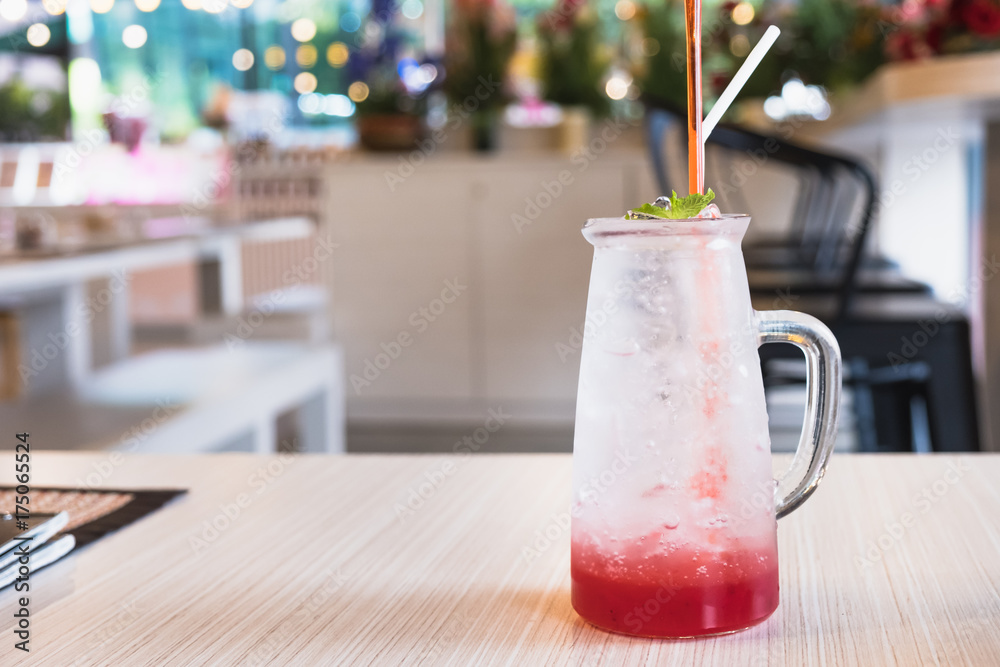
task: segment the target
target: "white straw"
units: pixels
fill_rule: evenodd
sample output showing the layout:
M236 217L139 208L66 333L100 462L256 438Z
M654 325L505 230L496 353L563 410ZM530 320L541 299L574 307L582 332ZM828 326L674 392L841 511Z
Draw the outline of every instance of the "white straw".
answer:
M760 40L751 52L730 83L721 95L703 121L703 141L706 141L716 125L732 103L735 98L780 34L780 28L772 25L766 31Z

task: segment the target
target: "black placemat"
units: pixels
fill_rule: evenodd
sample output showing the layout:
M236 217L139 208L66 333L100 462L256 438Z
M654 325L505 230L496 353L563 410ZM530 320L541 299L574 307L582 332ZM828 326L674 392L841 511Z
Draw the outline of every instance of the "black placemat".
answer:
M154 512L175 498L186 493L185 489L140 489L136 490L55 488L51 487L31 488L29 512L39 514L50 513L54 514L64 510L70 514L69 524L63 534L72 534L76 540L76 549L85 546ZM14 512L14 488L0 486L0 512Z

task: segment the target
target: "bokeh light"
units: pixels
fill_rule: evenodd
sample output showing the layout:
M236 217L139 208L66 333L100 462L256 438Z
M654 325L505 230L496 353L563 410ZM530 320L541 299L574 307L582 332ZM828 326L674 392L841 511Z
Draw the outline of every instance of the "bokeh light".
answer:
M48 14L55 16L62 15L66 9L67 0L43 0L43 7Z
M264 55L264 61L266 66L272 70L279 70L284 67L286 60L286 54L284 49L280 46L276 45L272 45L265 50Z
M161 0L135 0L135 4L138 9L143 12L150 12L154 11L159 7Z
M348 96L353 102L358 103L363 101L368 98L370 90L367 84L361 81L356 81L349 86L348 91Z
M295 77L293 85L295 90L301 94L310 93L315 91L318 84L316 77L312 73L306 72L302 72Z
M732 37L729 44L730 51L735 56L739 58L745 57L750 53L751 47L749 40L746 35L738 34Z
M291 35L296 41L303 42L307 42L311 40L315 37L317 30L315 22L308 18L301 18L294 21L291 26Z
M313 115L321 113L324 101L323 96L315 93L303 93L299 96L297 104L298 108L305 114Z
M323 111L326 115L346 118L354 114L355 110L355 105L347 96L339 94L331 94L326 96L323 102Z
M636 10L635 4L630 0L619 0L615 6L615 15L621 20L625 21L629 20L635 16Z
M143 46L147 40L147 31L140 25L133 24L125 27L122 33L122 41L125 46L132 49L137 49Z
M232 60L233 66L240 71L247 71L254 65L254 54L249 49L241 48L234 52Z
M732 10L731 15L733 22L738 25L747 25L752 21L755 15L755 11L752 5L748 2L740 2Z
M28 43L34 47L42 47L50 42L51 34L50 30L44 23L35 23L28 27L26 35Z
M103 14L108 13L114 6L116 0L90 0L90 6L92 11L96 13Z
M98 63L92 59L83 57L70 60L67 78L70 103L73 110L79 113L93 113L98 111L102 104L102 75Z
M606 94L613 100L620 100L626 97L628 93L630 83L619 76L615 76L609 79L605 87Z
M400 10L404 17L411 20L416 20L423 14L424 8L423 3L419 0L404 0L400 8Z
M24 17L27 10L27 5L26 0L0 0L0 17L11 22L17 21Z
M318 53L316 47L310 44L302 44L296 50L296 61L299 66L305 68L309 68L316 64Z
M346 32L352 33L358 30L361 25L361 18L356 12L347 12L340 17L340 28Z
M345 44L341 42L333 42L328 48L326 54L327 60L330 65L335 68L343 67L348 62L349 56L349 50Z

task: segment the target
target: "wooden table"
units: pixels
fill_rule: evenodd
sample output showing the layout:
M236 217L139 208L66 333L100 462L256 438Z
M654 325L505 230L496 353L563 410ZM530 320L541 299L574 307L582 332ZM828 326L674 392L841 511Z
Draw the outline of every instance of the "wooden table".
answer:
M569 604L569 535L559 524L567 516L570 496L569 455L270 457L235 454L185 457L133 456L111 470L102 483L108 487L190 487L188 496L32 577L30 661L13 648L11 626L14 591L0 592L0 664L72 665L444 664L575 665L994 665L1000 664L1000 455L835 456L823 485L805 506L780 523L781 605L767 623L738 634L696 641L661 641L608 634L580 621ZM33 459L34 484L74 484L108 461L97 455L38 453ZM0 465L0 482L11 483L13 463ZM424 494L404 513L410 492Z

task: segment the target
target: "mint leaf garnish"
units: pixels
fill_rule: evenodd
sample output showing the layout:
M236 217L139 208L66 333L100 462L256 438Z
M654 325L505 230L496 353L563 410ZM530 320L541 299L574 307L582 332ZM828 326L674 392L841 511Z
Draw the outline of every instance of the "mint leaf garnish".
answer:
M694 218L715 199L715 193L709 188L705 194L694 193L685 197L678 197L676 191L672 192L669 209L647 203L629 212L629 219L639 219L644 216L650 216L667 219L681 219ZM632 214L642 214L637 216Z
M665 217L675 219L694 218L709 204L715 199L715 194L710 187L705 194L694 193L682 198L678 197L676 192L673 192L670 200L672 206Z
M664 218L671 218L670 213L667 209L656 206L652 204L646 203L631 212L644 214Z

